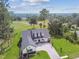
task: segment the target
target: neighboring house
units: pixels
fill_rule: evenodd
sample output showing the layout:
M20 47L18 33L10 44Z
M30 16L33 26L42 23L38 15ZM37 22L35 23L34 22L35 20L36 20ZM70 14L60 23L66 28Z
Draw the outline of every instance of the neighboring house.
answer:
M36 47L45 43L50 42L50 38L49 31L46 29L35 29L33 30L27 30L22 32L22 38L21 42L20 46L21 44L20 49L21 57L23 58L25 55L35 53L36 51Z

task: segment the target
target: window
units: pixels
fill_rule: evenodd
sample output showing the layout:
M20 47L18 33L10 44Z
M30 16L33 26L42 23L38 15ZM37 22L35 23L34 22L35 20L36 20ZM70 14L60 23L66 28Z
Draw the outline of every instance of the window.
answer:
M41 39L42 38L44 37L44 34L40 32Z
M39 37L37 32L37 39Z
M32 49L30 49L29 52L32 52Z
M33 32L32 38L34 38L34 34Z

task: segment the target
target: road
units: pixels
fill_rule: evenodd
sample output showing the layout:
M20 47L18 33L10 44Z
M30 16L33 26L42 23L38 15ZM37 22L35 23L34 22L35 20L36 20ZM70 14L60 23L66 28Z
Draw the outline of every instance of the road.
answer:
M55 47L51 47L53 46L49 43L47 43L43 45L36 48L36 51L42 51L42 50L47 52L49 55L51 59L61 59L61 58L58 54L54 48Z

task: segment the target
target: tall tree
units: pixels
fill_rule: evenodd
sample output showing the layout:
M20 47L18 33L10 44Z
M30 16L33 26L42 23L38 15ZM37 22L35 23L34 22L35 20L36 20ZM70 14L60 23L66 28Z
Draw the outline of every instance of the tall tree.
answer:
M52 20L54 21L50 20L48 29L49 29L51 35L63 36L63 30L62 23L56 20Z
M32 16L30 19L29 23L32 25L33 25L34 28L37 23L37 16Z
M40 20L44 20L44 24L45 26L45 21L48 17L49 15L49 11L46 9L42 9L40 12Z
M75 31L73 35L74 40L78 40L77 34L75 29Z
M10 29L10 24L11 20L10 22L10 16L8 11L6 7L8 6L8 2L7 4L8 0L0 0L0 40L3 40L4 42L4 43L8 40L10 39L10 34L11 36ZM2 42L1 46L3 44Z
M73 22L79 27L79 16L77 16L74 20Z

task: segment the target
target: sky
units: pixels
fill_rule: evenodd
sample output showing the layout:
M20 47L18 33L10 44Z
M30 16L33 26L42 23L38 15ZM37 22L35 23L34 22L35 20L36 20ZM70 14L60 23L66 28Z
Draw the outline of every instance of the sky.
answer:
M79 0L9 0L10 9L9 7L8 10L11 11L12 11L16 13L39 13L39 10L40 12L43 8L47 8L45 9L49 10L50 13L79 13Z

